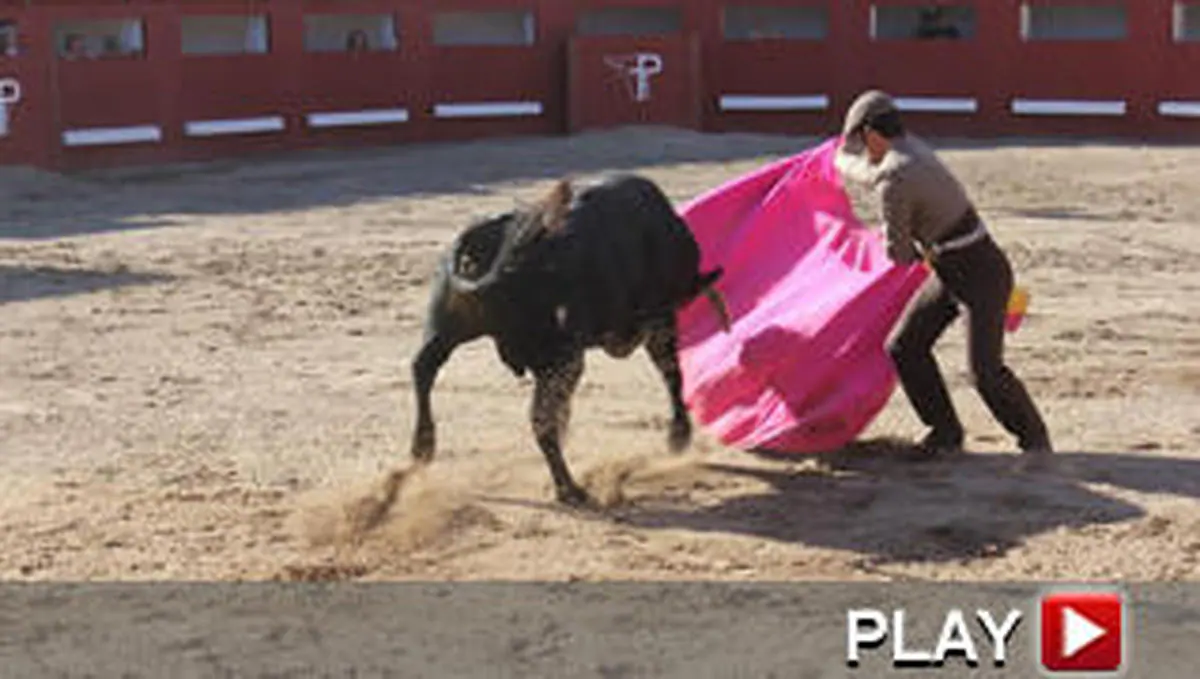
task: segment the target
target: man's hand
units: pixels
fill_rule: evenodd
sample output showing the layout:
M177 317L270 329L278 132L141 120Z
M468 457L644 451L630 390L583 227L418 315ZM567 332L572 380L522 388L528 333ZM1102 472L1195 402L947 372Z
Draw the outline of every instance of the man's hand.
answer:
M915 263L923 259L916 249L911 241L901 241L893 240L889 238L887 243L886 250L889 259L898 264L907 265Z

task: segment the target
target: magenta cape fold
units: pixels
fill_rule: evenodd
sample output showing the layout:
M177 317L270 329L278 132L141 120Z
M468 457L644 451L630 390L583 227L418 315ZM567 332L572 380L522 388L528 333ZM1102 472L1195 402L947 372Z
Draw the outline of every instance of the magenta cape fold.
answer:
M726 445L745 450L764 449L798 454L834 450L854 440L884 408L897 382L885 347L885 339L905 306L929 274L925 266L896 266L887 258L880 234L858 221L832 162L839 139L834 139L733 180L693 201L681 211L701 246L703 268L723 267L726 273L717 286L726 299L733 322L731 333L723 333L712 307L702 297L679 312L680 356L687 404L697 421Z

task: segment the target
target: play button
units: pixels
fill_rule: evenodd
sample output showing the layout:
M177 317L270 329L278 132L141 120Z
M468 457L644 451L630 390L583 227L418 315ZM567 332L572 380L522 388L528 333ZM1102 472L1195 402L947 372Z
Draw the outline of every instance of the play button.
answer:
M1081 650L1103 637L1107 631L1073 609L1065 606L1062 610L1063 620L1063 627L1062 658L1071 658L1078 654Z
M1040 601L1038 619L1041 665L1044 676L1074 677L1080 672L1087 672L1092 677L1115 677L1121 674L1125 665L1126 628L1124 599L1121 592L1102 588L1095 591L1073 588L1067 590L1043 594Z

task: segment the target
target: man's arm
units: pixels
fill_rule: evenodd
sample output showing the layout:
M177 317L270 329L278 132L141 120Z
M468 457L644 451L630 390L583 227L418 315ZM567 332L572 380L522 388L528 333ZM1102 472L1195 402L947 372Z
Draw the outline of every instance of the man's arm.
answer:
M883 229L888 257L898 264L910 264L918 260L920 256L915 247L912 235L912 206L901 180L893 175L882 179L879 184L884 224Z

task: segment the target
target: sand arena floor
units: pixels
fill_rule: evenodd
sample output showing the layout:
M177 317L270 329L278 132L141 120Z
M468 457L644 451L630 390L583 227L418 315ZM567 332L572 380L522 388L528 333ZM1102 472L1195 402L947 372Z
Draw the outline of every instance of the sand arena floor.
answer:
M330 153L64 177L8 169L0 186L7 212L0 239L0 576L11 579L691 579L931 579L1084 578L1195 579L1200 573L1200 197L1195 182L1200 149L1095 145L945 144L944 157L961 173L1034 298L1030 317L1007 351L1042 406L1069 467L1037 478L1007 474L1013 447L967 385L961 324L951 329L938 352L970 431L971 455L955 462L909 465L878 443L829 457L774 461L724 449L700 433L691 454L674 459L665 452L666 397L646 357L615 361L593 354L577 402L567 457L576 473L613 505L601 514L566 513L552 505L548 474L525 424L531 384L513 379L484 341L461 350L443 372L434 399L441 434L439 463L409 484L387 522L355 545L340 540L341 508L406 458L413 414L409 373L435 258L469 216L537 196L562 172L584 177L612 168L637 169L657 180L679 201L812 141L739 135L711 136L656 130L628 130L575 137ZM915 436L918 424L899 394L866 436Z

